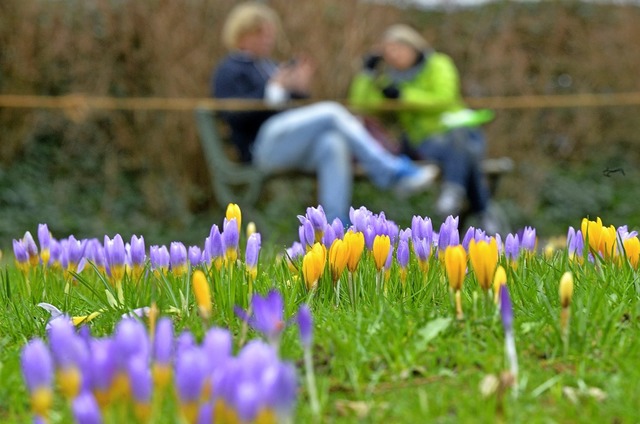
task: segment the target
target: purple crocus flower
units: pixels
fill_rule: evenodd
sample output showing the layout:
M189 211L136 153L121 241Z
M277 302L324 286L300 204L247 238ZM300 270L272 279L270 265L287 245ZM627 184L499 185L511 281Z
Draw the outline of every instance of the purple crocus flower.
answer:
M149 342L145 326L139 320L132 318L124 318L116 326L114 337L114 343L118 356L122 360L119 364L122 368L125 362L134 356L141 355L148 358L149 350Z
M266 296L254 295L251 300L251 307L252 315L248 316L246 312L236 308L236 313L253 328L265 335L265 336L274 347L278 345L280 336L285 327L284 315L284 302L279 292L275 290L271 290Z
M358 209L350 208L349 215L350 220L357 233L358 232L363 232L369 225L369 219L373 214L366 207L362 206Z
M126 365L126 369L130 384L131 392L136 403L141 404L149 404L151 397L153 384L152 377L147 360L143 355L138 355L129 359Z
M319 242L322 238L324 232L328 223L326 215L321 205L316 208L312 207L308 207L306 210L306 216L298 215L298 219L300 220L301 224L303 224L307 221L309 221L313 229L314 233L314 243Z
M49 343L51 349L52 355L58 370L62 384L64 394L69 397L75 397L82 387L86 387L85 375L84 377L81 371L86 370L90 360L88 347L85 342L75 333L75 329L69 317L64 316L57 319L51 320L48 331ZM78 374L81 374L80 382L75 379Z
M51 354L44 342L38 338L33 338L23 349L21 355L21 366L24 379L28 389L32 393L38 389L51 387L53 379L54 367Z
M72 401L72 412L76 422L82 424L100 424L103 422L101 412L94 396L88 391L84 391Z
M130 253L131 263L133 268L136 275L140 275L141 271L144 267L146 259L146 254L145 241L143 236L137 237L136 235L132 235L130 243Z
M308 247L313 246L315 242L315 233L312 222L305 218L301 223L298 230L299 236L300 241L303 246Z
M413 248L416 255L419 261L425 263L429 260L432 251L432 247L431 243L429 243L428 239L423 238L419 239L413 238Z
M454 217L450 215L445 219L445 222L441 225L440 230L438 237L438 248L439 252L444 252L448 246L454 246L459 244L459 231L458 229L459 217Z
M120 234L116 234L113 239L111 239L105 235L104 240L104 248L107 267L111 277L120 282L124 278L126 259L126 252L124 242Z
M239 241L239 235L237 223L235 217L228 221L225 217L223 225L223 231L221 235L223 248L225 253L225 258L227 261L234 262L237 258L237 253Z
M150 247L150 259L151 269L157 272L165 272L168 270L170 262L170 255L168 250L165 245L160 246L154 245Z
M210 265L215 264L218 269L220 268L224 254L224 250L221 233L218 226L215 223L211 228L210 232L209 237L206 238L205 243L204 255L205 259Z
M397 261L399 265L402 269L406 269L409 261L410 255L409 248L409 244L407 239L400 238L397 248L396 253Z
M500 310L503 326L505 333L505 353L510 366L510 371L515 381L514 386L515 390L517 390L518 364L513 327L513 310L508 288L506 285L502 285L500 289Z
M206 333L202 343L202 348L204 353L208 359L208 364L210 371L214 371L217 369L222 369L230 358L232 357L232 337L228 329L216 327L211 327Z
M176 341L176 346L175 357L180 356L182 352L186 351L195 347L196 347L196 342L194 337L191 332L185 330L185 331L181 332Z
M413 216L411 226L411 234L412 238L417 239L427 239L430 245L433 241L433 227L432 222L430 218L424 218L417 216Z
M463 238L462 243L461 243L464 248L464 249L468 251L469 244L472 239L475 239L475 228L471 225L467 230Z
M38 229L37 234L39 242L40 248L40 255L43 265L48 265L50 257L51 234L46 223L44 224L38 224Z
M50 258L49 263L53 266L60 266L60 262L62 249L59 241L55 239L52 239L50 243Z
M29 255L26 248L25 244L20 240L13 239L13 250L16 263L17 267L24 272L28 271L29 265Z
M234 399L234 405L241 422L246 423L253 422L262 406L264 402L262 389L254 380L246 380L238 383L235 388Z
M310 309L307 304L302 304L299 309L297 315L297 322L299 329L300 335L300 339L302 344L305 349L310 349L313 339L313 321Z
M193 346L193 347L182 350L176 359L175 372L175 386L181 402L184 404L198 401L202 392L206 378L207 362L206 358L200 348Z
M106 395L114 379L117 368L116 360L117 352L112 339L103 338L101 339L94 339L90 341L91 379L93 390Z
M245 254L245 260L246 266L250 269L254 269L257 267L259 254L261 247L261 237L260 233L253 233L248 237L247 242Z
M153 341L153 349L152 353L154 361L159 364L168 365L171 363L174 349L174 334L173 323L171 319L167 317L162 317L157 321L155 335Z
M341 219L336 217L334 219L331 224L330 224L334 232L336 238L343 239L344 237L345 228L344 227L344 223L340 220Z
M279 417L283 422L287 421L285 417L289 417L293 410L296 401L298 385L296 369L292 364L280 361L273 363L264 370L261 380L262 391L265 395L265 406L270 409L275 410Z
M521 239L520 244L521 249L525 250L531 253L534 253L536 245L536 229L528 226L524 228Z
M322 240L322 244L330 247L336 239L336 235L334 230L332 226L328 224L326 225Z
M291 246L285 250L286 256L290 261L294 261L298 258L304 256L305 252L303 245L300 242L294 241Z
M255 339L248 342L241 350L238 354L238 360L241 365L240 370L239 380L256 380L260 378L267 367L271 364L275 363L279 360L277 352L273 346L258 339Z
M500 312L502 320L503 325L505 332L513 332L513 310L508 288L504 283L500 288Z
M91 263L102 272L105 272L106 268L106 258L104 248L102 243L97 239L93 238L86 241L84 260L85 259ZM52 250L52 259L53 257L53 248Z
M26 231L24 235L22 240L25 246L27 253L29 257L29 261L31 266L36 266L39 262L38 248L32 235L29 231Z
M179 276L184 275L187 271L187 250L184 244L180 242L175 241L170 243L170 267L174 275Z
M375 239L376 235L375 229L371 226L368 226L362 231L364 236L365 241L365 245L370 252L373 248L373 243Z
M202 250L197 246L190 246L188 249L188 258L190 263L192 267L196 267L202 263Z
M518 258L519 258L520 248L519 236L509 233L506 237L505 241L504 248L505 255L508 260L513 263L517 262Z
M584 246L584 239L580 230L575 230L571 225L568 230L567 239L567 247L569 258L580 258L583 256Z

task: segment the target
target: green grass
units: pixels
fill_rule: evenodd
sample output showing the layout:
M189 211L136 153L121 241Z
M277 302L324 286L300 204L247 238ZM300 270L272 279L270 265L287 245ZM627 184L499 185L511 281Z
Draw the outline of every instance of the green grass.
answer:
M372 257L366 252L355 277L360 289L356 307L350 304L343 275L341 302L337 305L329 275L326 271L316 292L307 292L300 272L292 271L276 257L281 248L263 244L255 290L261 294L276 286L285 298L285 316L292 316L302 302L309 302L315 320L313 355L321 406L321 422L413 423L418 422L458 423L463 422L571 423L578 422L637 422L640 387L640 275L626 263L569 261L563 248L549 258L538 255L521 259L515 269L499 259L507 271L515 318L515 334L520 368L518 393L508 389L501 397L496 392L484 397L479 387L488 375L499 375L508 368L505 358L503 327L492 300L482 294L472 272L468 272L463 289L464 321L457 320L442 263L432 257L428 273L424 274L413 257L405 286L401 286L396 263L392 267L386 296L375 292L375 271ZM0 273L0 422L26 423L30 418L27 392L22 381L19 363L20 348L32 337L44 337L47 314L36 303L48 302L73 315L83 315L96 310L104 311L88 325L95 336L110 335L123 312L156 302L163 314L172 316L177 330L190 329L199 339L206 328L197 314L188 276L150 275L137 282L125 280L122 297L102 275L89 267L74 279L58 270L31 269L28 280L14 265L6 263ZM209 270L214 302L214 316L210 324L231 328L237 349L242 340L242 324L233 312L233 305L247 306L246 279L241 262L234 269ZM298 365L301 382L295 422L313 422L308 395L303 383L302 350L295 327L284 332L280 354ZM568 352L564 352L559 321L560 308L558 285L563 272L571 270L575 279ZM57 396L52 422L68 422L68 405ZM157 422L174 422L176 410L174 403L165 403ZM247 337L260 337L250 329Z

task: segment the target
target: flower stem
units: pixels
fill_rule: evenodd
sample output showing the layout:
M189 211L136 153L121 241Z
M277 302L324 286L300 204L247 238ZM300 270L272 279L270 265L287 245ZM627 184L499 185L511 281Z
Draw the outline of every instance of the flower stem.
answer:
M313 364L311 349L307 347L304 351L304 358L306 379L308 392L309 394L311 410L316 422L320 422L320 406L318 398L317 390L314 371Z

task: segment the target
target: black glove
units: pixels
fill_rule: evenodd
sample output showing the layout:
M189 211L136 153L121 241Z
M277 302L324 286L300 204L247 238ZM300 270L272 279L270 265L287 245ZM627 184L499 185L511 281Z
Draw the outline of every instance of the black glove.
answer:
M392 83L382 89L382 93L385 98L392 99L398 99L400 96L400 91L396 84Z
M381 63L383 59L381 55L375 54L369 54L363 57L363 68L368 71L375 71L375 70L380 63Z

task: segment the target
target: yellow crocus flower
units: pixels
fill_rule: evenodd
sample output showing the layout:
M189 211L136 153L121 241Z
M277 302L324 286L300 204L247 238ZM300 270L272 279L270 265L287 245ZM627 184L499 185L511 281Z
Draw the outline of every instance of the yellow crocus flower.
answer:
M493 279L494 301L497 305L499 301L499 295L501 286L506 284L507 278L506 271L502 265L498 265L496 269L495 274Z
M628 258L630 264L634 269L638 268L640 257L640 239L636 236L624 240L623 245L626 257Z
M445 269L449 282L450 287L455 291L461 290L466 272L467 258L467 253L462 245L456 245L452 246L448 246L444 253Z
M341 239L335 239L331 246L329 250L329 264L331 271L332 275L332 279L334 283L339 280L343 272L347 265L349 258L349 244Z
M212 308L211 291L206 277L203 271L199 270L194 270L192 277L192 285L197 305L201 315L203 318L207 319L211 316Z
M364 234L361 232L356 232L349 230L345 235L343 240L349 247L349 257L347 262L347 266L350 272L355 272L364 250L365 245Z
M498 248L496 239L492 237L489 242L483 240L476 242L473 238L470 242L469 247L469 255L473 270L480 286L483 290L487 291L491 286L498 260Z
M326 248L321 243L315 243L303 258L302 268L305 281L308 289L314 289L323 273L326 262Z
M559 292L562 308L568 308L570 305L573 293L574 280L571 272L567 271L562 276L560 281Z
M373 245L373 255L376 267L378 271L382 270L385 264L389 254L391 248L391 244L389 236L385 235L378 235L374 238Z
M602 233L603 227L601 219L599 217L594 221L590 221L586 218L583 218L581 225L581 231L586 242L588 242L589 248L594 252L599 252L601 247Z

